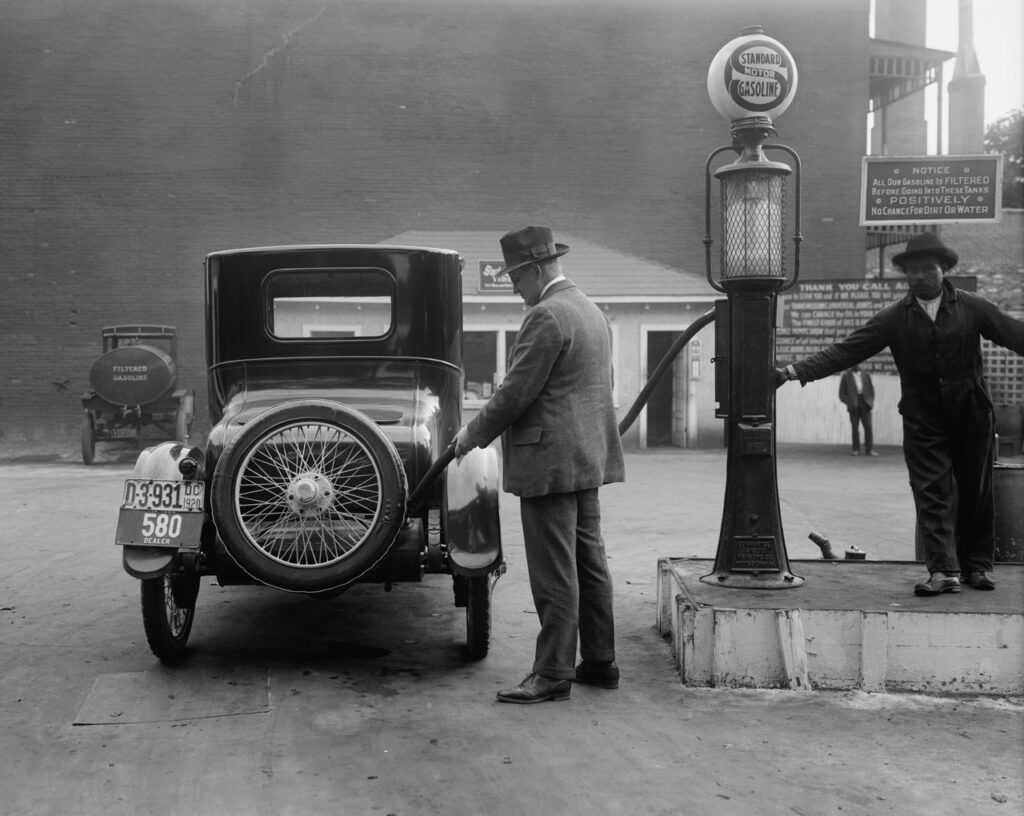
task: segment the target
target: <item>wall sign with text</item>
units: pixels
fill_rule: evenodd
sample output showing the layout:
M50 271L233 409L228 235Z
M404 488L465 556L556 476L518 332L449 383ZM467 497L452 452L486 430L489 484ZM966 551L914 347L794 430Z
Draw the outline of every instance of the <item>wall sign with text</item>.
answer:
M479 261L479 292L513 292L513 285L510 277L501 271L504 267L504 261Z
M1001 212L1002 172L1003 155L990 154L982 156L871 157L862 157L860 226L904 224L934 224L964 222L994 222L999 220Z
M842 339L864 324L881 309L902 299L908 291L905 277L898 274L893 277L880 279L818 280L800 280L781 300L781 319L776 336L776 357L779 365L790 363L812 354ZM864 368L873 373L895 373L895 368L890 350L886 349L865 363ZM956 288L968 291L977 291L976 277L948 275Z

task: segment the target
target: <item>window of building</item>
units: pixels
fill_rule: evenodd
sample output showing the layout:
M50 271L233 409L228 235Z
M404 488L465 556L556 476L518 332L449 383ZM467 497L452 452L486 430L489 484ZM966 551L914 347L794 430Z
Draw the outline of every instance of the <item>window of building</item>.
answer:
M464 331L463 342L463 355L465 376L464 385L464 399L467 405L481 404L489 398L497 384L501 382L507 370L508 354L512 347L516 334L505 327L483 328L476 327L472 330Z
M504 326L485 327L475 326L470 330L465 330L463 338L464 380L464 406L469 407L479 407L490 397L496 387L505 377L509 357L517 332ZM616 359L618 344L618 325L612 324L612 351L613 371L617 370ZM618 378L613 376L613 403L618 406Z

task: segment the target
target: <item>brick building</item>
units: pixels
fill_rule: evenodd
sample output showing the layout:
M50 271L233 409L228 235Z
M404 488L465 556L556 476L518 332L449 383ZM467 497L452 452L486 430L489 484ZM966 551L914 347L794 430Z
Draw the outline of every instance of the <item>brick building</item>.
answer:
M5 296L0 301L0 455L75 454L88 371L99 352L100 328L113 323L175 324L180 332L179 383L197 391L198 433L206 429L201 261L208 251L260 244L377 242L408 232L499 232L528 223L550 223L558 233L677 274L703 274L703 158L728 139L728 128L706 98L706 68L719 48L754 22L787 45L800 69L800 86L792 106L778 122L780 138L804 159L803 276L849 277L863 274L865 239L856 208L872 74L868 0L830 0L826 15L819 0L754 5L741 0L564 0L512 3L495 0L367 0L334 4L320 0L209 2L205 0L37 0L7 7L0 33L0 131L2 135L0 245Z

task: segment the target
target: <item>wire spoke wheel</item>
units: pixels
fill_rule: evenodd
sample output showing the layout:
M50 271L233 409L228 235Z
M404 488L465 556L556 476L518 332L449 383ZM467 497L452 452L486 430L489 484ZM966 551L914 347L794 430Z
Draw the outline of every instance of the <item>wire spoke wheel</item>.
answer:
M406 486L404 472L392 443L369 418L343 405L320 401L290 403L260 416L224 450L214 475L214 516L228 551L251 576L276 587L301 591L319 591L344 585L361 576L385 555L404 516Z
M236 511L247 534L256 547L272 559L288 565L313 566L335 563L356 550L374 528L384 501L380 472L376 462L366 446L345 429L321 423L302 422L283 427L264 438L242 462L236 482Z
M198 591L199 575L175 577L168 573L158 577L141 581L141 599L144 628L151 650L161 660L169 663L178 661L184 656L195 613L195 596ZM175 595L174 580L186 585L181 594L193 599L190 606L179 606Z

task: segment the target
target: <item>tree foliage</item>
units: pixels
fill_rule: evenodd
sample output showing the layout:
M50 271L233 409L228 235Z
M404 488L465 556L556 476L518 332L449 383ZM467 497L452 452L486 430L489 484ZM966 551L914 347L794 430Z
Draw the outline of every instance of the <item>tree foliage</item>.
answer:
M1019 108L987 126L983 145L988 153L1001 153L1004 157L1003 167L1002 204L1004 208L1024 208L1024 108Z

